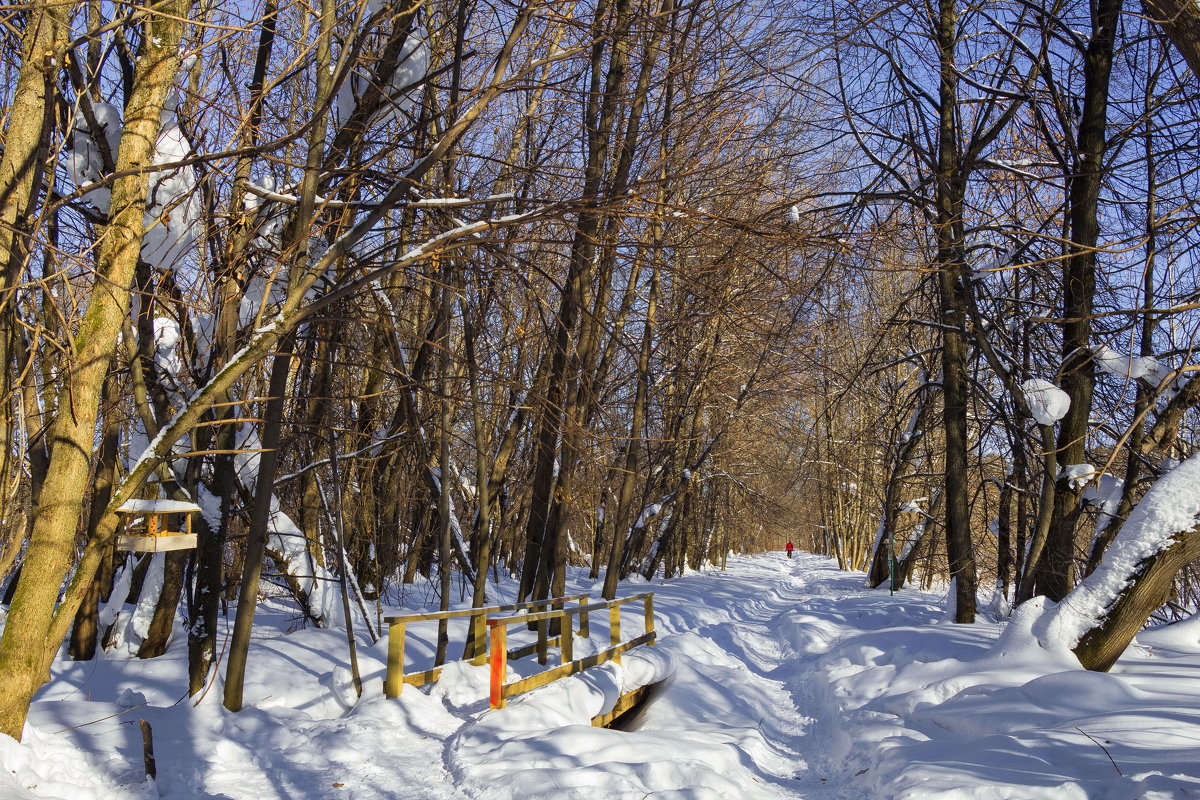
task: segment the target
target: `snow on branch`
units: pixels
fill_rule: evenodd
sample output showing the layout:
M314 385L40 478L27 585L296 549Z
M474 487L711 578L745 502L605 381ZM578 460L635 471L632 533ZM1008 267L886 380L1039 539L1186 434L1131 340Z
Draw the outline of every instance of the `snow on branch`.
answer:
M1052 425L1064 417L1070 406L1070 396L1054 384L1043 379L1034 378L1021 383L1021 390L1032 415L1037 422L1042 425Z

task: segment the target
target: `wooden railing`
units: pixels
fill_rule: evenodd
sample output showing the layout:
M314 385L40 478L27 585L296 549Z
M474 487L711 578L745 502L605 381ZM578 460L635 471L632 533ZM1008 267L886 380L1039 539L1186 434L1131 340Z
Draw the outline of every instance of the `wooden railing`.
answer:
M406 627L409 623L444 620L466 617L471 617L468 643L475 643L475 652L470 658L471 663L481 665L487 661L487 637L484 631L484 622L489 614L502 613L541 608L561 609L568 602L586 602L589 597L588 593L516 604L387 617L383 620L389 625L387 667L384 688L386 697L399 697L405 684L418 686L437 681L442 670L442 665L436 665L430 669L405 675L405 649ZM549 646L559 646L561 637L549 638L546 620L536 619L540 614L508 617L507 619L535 621L539 628L537 641L506 654L509 658L519 658L538 652L540 663L545 663ZM584 616L580 636L589 636Z
M508 699L607 661L619 661L621 654L639 645L653 643L656 637L653 614L653 593L645 593L615 600L516 616L487 619L490 635L490 707L503 709ZM535 622L541 624L556 621L560 624L560 666L510 683L506 683L508 654L507 645L507 630L510 625ZM582 636L590 612L608 609L610 625L610 648L579 660L573 659L573 617L579 616ZM644 630L642 635L625 642L621 642L621 606L637 600L643 600Z

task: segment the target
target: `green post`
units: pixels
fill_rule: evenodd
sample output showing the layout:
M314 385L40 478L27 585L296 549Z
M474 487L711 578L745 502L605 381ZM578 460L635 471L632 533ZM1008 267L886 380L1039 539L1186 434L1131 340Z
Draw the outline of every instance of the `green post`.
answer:
M889 556L889 586L890 594L893 595L896 589L895 572L894 528L893 525L889 530L888 538Z

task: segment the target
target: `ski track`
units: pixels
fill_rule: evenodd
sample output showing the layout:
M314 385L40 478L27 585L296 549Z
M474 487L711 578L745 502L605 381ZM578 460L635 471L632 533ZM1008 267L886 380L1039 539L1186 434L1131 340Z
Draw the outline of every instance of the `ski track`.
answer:
M577 753L562 745L526 748L532 756L523 765L491 781L473 774L472 724L463 725L447 743L447 762L458 785L474 800L512 800L543 796L532 784L540 780L548 789L545 796L583 797L586 785L603 786L606 798L687 797L839 798L861 796L840 792L836 778L813 766L824 762L811 718L806 712L805 669L784 637L794 612L813 597L807 572L819 566L830 570L828 560L799 556L792 560L771 556L741 562L733 572L706 571L645 588L654 588L658 646L672 652L678 671L644 711L634 731L590 730ZM673 742L680 753L715 747L736 751L736 759L754 784L712 793L686 786L686 773L674 785L670 776L655 775L653 752L663 742ZM625 773L623 766L596 754L611 749L618 760L645 743L640 786L613 785L611 773ZM564 760L572 767L568 778L559 769ZM508 773L516 786L500 786ZM708 783L697 775L698 786ZM692 769L704 769L699 760Z

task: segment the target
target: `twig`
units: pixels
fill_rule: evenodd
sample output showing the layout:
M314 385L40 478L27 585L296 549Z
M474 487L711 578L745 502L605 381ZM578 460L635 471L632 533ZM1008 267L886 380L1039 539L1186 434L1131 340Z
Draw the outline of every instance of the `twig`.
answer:
M1107 748L1092 736L1076 726L1075 729L1094 743L1105 753L1116 770L1119 776L1123 777L1123 773L1115 761Z

